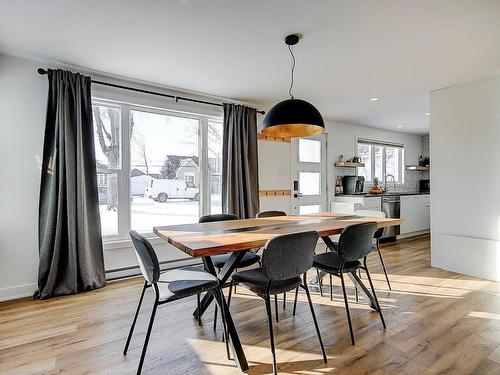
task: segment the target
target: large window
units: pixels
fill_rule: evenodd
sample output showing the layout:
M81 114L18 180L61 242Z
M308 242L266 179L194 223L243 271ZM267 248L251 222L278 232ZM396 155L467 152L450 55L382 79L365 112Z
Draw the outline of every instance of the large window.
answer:
M222 140L222 125L221 118L189 113L135 106L124 103L113 103L95 99L93 105L99 198L102 232L105 239L124 239L128 237L128 231L132 229L144 234L151 234L153 226L189 223L197 222L201 214L221 213Z
M386 175L393 175L396 183L404 183L404 147L401 145L388 144L377 142L361 140L358 140L357 147L358 156L361 158L361 162L366 166L362 168L358 168L358 175L364 176L366 181L371 182L376 176L382 184Z

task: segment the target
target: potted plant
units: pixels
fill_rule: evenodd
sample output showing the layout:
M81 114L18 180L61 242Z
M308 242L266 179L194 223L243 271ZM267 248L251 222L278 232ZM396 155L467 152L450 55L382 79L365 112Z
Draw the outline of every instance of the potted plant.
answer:
M374 177L373 180L373 186L370 192L372 193L379 194L383 192L383 190L379 185L379 179L376 177Z

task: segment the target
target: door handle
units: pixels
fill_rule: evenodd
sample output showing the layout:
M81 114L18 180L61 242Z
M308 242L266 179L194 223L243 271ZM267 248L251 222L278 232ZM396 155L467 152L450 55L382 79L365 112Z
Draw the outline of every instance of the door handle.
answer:
M294 198L302 198L303 196L303 194L301 193L295 193L294 196Z

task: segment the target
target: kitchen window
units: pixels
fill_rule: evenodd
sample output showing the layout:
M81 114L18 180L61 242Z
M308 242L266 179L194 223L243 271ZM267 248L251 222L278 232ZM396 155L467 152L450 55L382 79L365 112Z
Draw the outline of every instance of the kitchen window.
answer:
M201 215L221 212L222 140L223 126L221 117L196 113L181 112L168 109L162 109L94 98L93 103L94 135L102 234L105 241L128 239L128 231L134 230L146 235L152 235L153 226L193 223L197 222Z
M385 175L393 175L396 183L403 184L404 182L404 145L379 142L358 139L357 146L357 153L365 167L358 168L358 175L365 177L365 181L369 182L373 182L373 178L378 177L380 184L383 184Z

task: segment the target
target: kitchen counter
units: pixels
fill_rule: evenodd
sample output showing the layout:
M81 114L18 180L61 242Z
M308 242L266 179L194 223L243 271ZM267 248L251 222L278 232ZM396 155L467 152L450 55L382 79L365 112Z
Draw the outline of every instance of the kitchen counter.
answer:
M365 193L350 194L334 195L337 197L379 197L398 196L419 195L430 195L430 193L412 192L397 192L391 191L393 192L387 192L379 194Z

